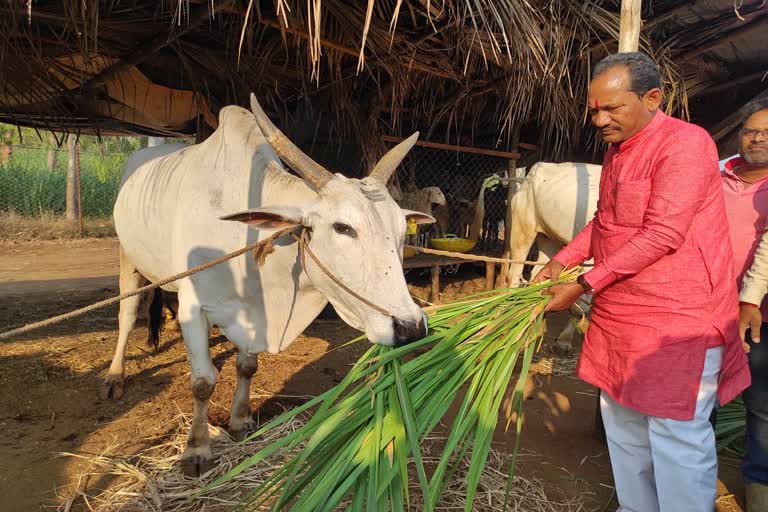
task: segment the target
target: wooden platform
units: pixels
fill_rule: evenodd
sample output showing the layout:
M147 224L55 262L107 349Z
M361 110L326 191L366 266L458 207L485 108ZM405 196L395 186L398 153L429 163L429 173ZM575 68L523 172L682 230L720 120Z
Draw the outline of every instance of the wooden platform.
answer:
M440 267L461 264L477 264L482 262L470 261L466 259L425 254L421 253L409 258L404 259L403 264L404 269L431 268L431 279L430 302L436 304L440 304ZM495 277L495 263L485 262L486 272L486 290L490 290L494 287Z

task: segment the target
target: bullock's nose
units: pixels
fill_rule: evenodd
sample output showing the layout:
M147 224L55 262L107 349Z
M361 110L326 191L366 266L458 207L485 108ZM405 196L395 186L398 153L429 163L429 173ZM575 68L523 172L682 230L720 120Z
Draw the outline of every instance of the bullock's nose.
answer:
M393 319L395 340L396 345L402 345L419 340L425 337L427 333L425 324L422 320L416 321L402 321L398 319Z

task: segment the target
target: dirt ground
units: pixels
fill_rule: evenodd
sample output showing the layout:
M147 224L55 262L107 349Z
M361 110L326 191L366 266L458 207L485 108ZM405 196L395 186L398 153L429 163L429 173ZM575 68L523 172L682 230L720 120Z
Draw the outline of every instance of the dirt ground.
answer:
M165 331L157 353L145 346L146 331L142 326L132 334L127 356L125 396L117 402L99 399L101 380L111 360L117 333L117 307L113 307L0 344L0 493L3 511L27 511L59 506L77 490L78 476L89 469L88 457L106 452L132 454L177 428L179 412L191 413L192 403L186 354L178 332ZM615 510L607 449L594 433L595 390L572 376L535 375L536 388L531 391L526 409L520 469L526 476L542 478L555 494L582 497L587 511ZM0 331L65 312L117 294L117 242L113 239L93 239L76 241L0 244ZM278 355L263 354L252 387L252 405L260 421L337 384L365 347L361 344L328 353L330 349L356 336L356 332L337 319L322 316L285 352ZM211 354L220 373L210 409L210 423L225 426L235 383L234 348L214 331L211 340ZM466 283L467 270L460 275L444 277L446 300L458 294L476 291L484 281L482 275ZM740 494L738 472L733 461L722 461L720 470L729 489ZM428 277L410 273L416 295L426 295ZM496 449L511 448L513 439L500 429L496 437ZM89 495L110 485L110 481L88 482ZM83 500L75 500L72 510L88 510ZM79 454L86 458L66 456L62 453Z

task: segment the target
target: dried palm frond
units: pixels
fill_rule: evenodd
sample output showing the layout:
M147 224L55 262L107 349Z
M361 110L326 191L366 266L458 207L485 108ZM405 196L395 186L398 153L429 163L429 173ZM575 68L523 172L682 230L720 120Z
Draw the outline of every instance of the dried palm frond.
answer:
M369 167L383 151L380 135L421 131L424 137L453 143L461 136L496 127L494 138L501 149L511 149L513 134L525 125L536 130L543 155L553 158L567 154L584 140L584 99L592 64L615 47L619 24L615 4L599 0L453 0L406 2L399 0L280 0L267 7L253 0L179 0L175 2L134 1L128 4L98 0L41 1L11 0L0 8L0 105L0 120L59 130L109 130L164 135L191 133L197 114L210 119L223 105L244 103L252 90L269 105L290 134L290 116L300 102L309 102L329 120L319 137L327 141L350 136L363 147L364 165ZM140 71L153 83L166 86L167 108L179 100L177 91L193 90L189 120L162 127L163 112L149 110L144 99L125 97L113 92L132 87L128 81ZM670 111L685 114L689 91L672 60L675 51L668 45L655 45L644 36L642 48L656 57L664 74Z

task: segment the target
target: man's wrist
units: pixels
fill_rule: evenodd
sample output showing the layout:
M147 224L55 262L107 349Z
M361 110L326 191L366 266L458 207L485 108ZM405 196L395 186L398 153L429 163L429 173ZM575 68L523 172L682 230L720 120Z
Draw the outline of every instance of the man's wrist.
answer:
M593 287L590 285L586 279L584 274L580 274L577 278L577 283L581 286L585 293L589 294L593 292Z
M746 306L750 307L759 308L759 306L750 302L740 301L739 304L741 306Z

